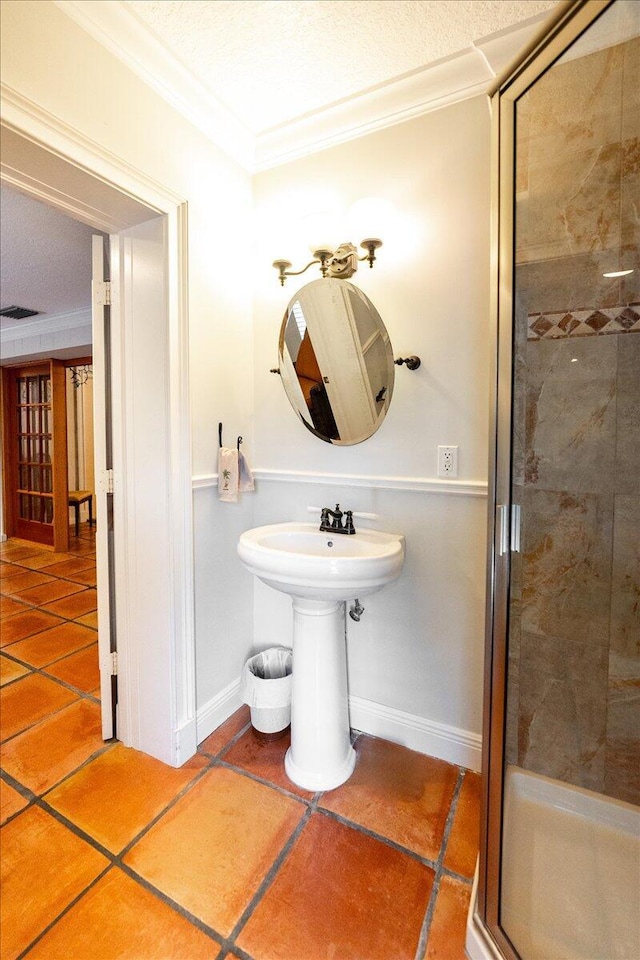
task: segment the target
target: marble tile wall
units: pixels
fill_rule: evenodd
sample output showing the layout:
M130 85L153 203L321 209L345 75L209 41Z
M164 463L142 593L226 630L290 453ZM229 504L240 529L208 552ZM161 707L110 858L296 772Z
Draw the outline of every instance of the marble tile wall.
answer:
M521 100L517 113L516 228L516 328L514 362L513 500L522 504L522 553L513 557L511 584L506 759L545 775L640 804L640 275L640 38L629 42L554 66ZM624 278L603 278L603 272L626 267L636 272Z

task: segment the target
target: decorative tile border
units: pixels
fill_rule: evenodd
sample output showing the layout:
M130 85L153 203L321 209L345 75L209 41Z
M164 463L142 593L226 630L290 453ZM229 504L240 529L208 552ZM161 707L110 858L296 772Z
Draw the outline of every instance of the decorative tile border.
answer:
M587 336L640 332L640 303L597 309L590 309L552 313L537 313L528 315L528 341L572 338Z

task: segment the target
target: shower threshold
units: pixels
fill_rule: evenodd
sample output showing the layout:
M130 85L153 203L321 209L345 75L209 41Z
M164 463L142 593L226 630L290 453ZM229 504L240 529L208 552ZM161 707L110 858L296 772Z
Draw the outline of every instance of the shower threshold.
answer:
M501 925L524 960L592 960L596 957L636 958L640 944L640 903L637 893L640 888L640 809L633 805L513 767L507 767L505 783Z

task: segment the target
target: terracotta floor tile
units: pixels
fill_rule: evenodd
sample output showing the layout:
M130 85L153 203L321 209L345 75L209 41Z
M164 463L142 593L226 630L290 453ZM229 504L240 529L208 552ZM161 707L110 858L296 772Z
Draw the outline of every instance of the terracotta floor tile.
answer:
M58 599L80 591L85 589L82 585L54 578L51 582L24 590L14 596L18 599L20 599L27 603L37 606L48 604Z
M23 574L25 572L25 568L18 565L2 561L0 564L0 581L7 580L19 574Z
M325 960L329 957L354 960L414 960L433 881L433 871L416 860L369 836L320 814L314 814L304 829L274 880L236 940L237 944L258 960L291 960L294 956L310 960Z
M41 809L30 807L2 828L2 874L3 896L1 902L3 937L3 960L13 960L108 864L107 859Z
M11 660L8 657L0 655L0 687L30 672L28 668Z
M97 609L97 594L95 589L88 589L78 584L72 584L68 581L58 581L66 583L82 591L47 604L45 609L53 614L64 617L68 619L75 619Z
M30 726L76 699L76 695L61 685L38 674L31 674L0 689L0 719L1 739L5 739L26 729Z
M36 555L40 552L38 547L20 542L12 541L14 542L6 542L0 545L0 557L7 562L13 562Z
M443 863L445 867L466 877L473 878L479 847L479 837L481 790L481 776L468 770L463 782L451 831Z
M49 566L54 564L59 563L72 558L68 553L56 553L52 551L44 551L44 550L26 558L19 559L20 565L33 569L45 569Z
M104 747L101 724L101 711L99 706L87 700L78 700L10 740L0 748L0 762L2 767L17 781L39 795L57 783L87 760L90 756Z
M84 895L80 901L58 922L28 954L29 960L78 960L89 956L87 952L90 942L90 956L101 960L200 960L210 960L217 956L218 944L166 904L115 867Z
M0 598L0 619L4 620L19 613L24 612L30 608L24 603L9 597L4 596Z
M98 628L98 615L96 610L83 616L75 618L77 622L97 630Z
M97 642L89 647L62 659L46 668L47 673L87 693L91 692L100 686L100 677Z
M74 582L78 582L90 587L95 587L97 583L97 576L95 568L95 564L92 563L92 567L76 574L71 578Z
M333 811L434 861L438 858L446 822L458 775L458 768L441 760L429 757L392 743L362 735L356 742L358 761L354 773L349 781L337 789L322 795L320 806Z
M16 642L62 623L61 619L40 610L28 608L23 608L25 611L4 621L0 629L1 646L5 647Z
M34 666L41 667L54 662L65 656L96 642L96 632L85 626L75 623L59 621L57 625L11 645L10 650L11 655Z
M24 798L19 792L3 780L0 780L0 824L4 824L8 818L12 816L20 810L27 806L29 801Z
M21 573L20 574L2 582L2 591L5 595L14 596L31 587L36 587L43 584L54 582L54 578L50 577L48 574L37 571L28 570Z
M300 803L246 777L224 768L213 768L126 854L125 862L155 886L222 935L229 934L305 811Z
M466 924L472 886L445 875L441 877L439 890L429 932L426 955L426 960L466 960L465 948Z
M95 565L93 561L89 559L79 557L75 557L70 559L59 561L47 567L46 572L50 575L67 579L75 579L74 575L87 570L91 570Z
M248 771L263 779L286 789L300 796L311 799L314 794L297 786L289 780L284 768L284 757L291 741L289 732L283 737L277 740L269 741L261 741L251 727L228 751L222 753L222 757L225 761Z
M243 705L212 733L199 745L199 749L211 756L216 756L225 745L241 730L250 722L250 711L248 706Z
M113 853L119 853L197 774L206 763L206 758L194 756L181 768L175 769L137 751L118 744L47 794L47 802Z

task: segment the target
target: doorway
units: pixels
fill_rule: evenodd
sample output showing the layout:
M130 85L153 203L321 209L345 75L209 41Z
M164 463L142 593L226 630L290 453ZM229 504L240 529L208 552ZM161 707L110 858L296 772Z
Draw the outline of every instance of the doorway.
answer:
M40 198L110 235L112 268L110 337L113 385L112 434L115 464L110 477L97 466L97 487L114 485L114 524L115 588L119 601L117 610L119 698L118 736L123 742L177 767L196 751L190 447L188 393L186 286L186 206L181 199L79 138L43 113L31 114L29 104L12 104L10 124L3 125L3 178L17 188ZM107 568L106 545L98 548L98 575ZM94 368L105 344L94 342Z

